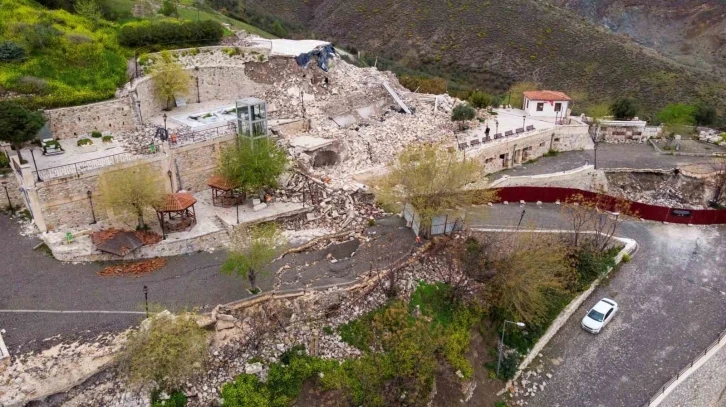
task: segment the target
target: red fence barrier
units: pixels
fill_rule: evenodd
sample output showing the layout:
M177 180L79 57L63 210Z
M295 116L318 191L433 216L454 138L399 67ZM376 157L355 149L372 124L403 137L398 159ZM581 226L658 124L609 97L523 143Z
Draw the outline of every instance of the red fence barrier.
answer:
M518 201L534 202L538 201L552 203L559 201L564 202L576 195L581 195L587 200L598 201L599 207L604 210L615 210L618 199L611 196L577 189L554 187L537 187L521 186L519 187L506 187L498 188L498 201L520 202ZM672 208L646 204L628 200L632 212L642 219L672 223L705 225L710 224L726 224L726 210Z

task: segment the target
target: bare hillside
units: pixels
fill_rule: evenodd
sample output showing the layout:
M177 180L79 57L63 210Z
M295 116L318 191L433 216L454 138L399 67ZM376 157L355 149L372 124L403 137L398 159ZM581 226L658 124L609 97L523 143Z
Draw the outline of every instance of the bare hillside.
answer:
M246 2L245 7L269 14L296 25L301 25L319 37L403 62L408 66L429 72L449 74L480 88L492 91L504 91L514 81L535 80L550 88L565 90L574 96L580 107L589 102L629 95L640 100L646 116L651 115L668 102L706 100L716 105L726 104L726 85L713 75L693 70L588 21L579 15L545 2L530 0L490 0L486 1L458 0L433 1L427 0L256 0Z

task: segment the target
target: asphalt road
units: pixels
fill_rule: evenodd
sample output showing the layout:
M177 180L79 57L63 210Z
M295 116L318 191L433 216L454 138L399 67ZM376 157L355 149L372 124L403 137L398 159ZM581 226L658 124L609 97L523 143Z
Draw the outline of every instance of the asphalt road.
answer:
M671 169L681 165L699 163L707 163L711 160L707 157L674 156L659 154L648 144L612 144L600 143L597 152L597 169L616 168L659 169ZM554 157L542 157L533 163L527 164L511 169L501 171L491 176L492 181L504 175L517 176L542 174L570 170L587 164L594 165L594 150L589 150L563 152Z
M0 214L0 329L5 329L4 340L12 354L42 349L60 341L71 341L94 337L101 333L120 331L139 323L144 316L145 303L143 287L148 286L148 301L152 310L160 308L174 310L208 310L215 306L250 296L246 281L240 277L220 274L220 267L227 254L221 251L211 253L201 252L169 258L167 267L139 277L128 276L101 277L96 274L105 265L101 263L70 264L57 261L42 251L31 250L40 241L35 238L20 236L18 222ZM361 243L357 240L327 247L320 250L290 255L269 265L267 275L259 278L258 285L265 291L276 285L275 273L287 264L288 268L281 274L278 288L287 289L326 285L350 281L374 267L384 267L410 250L414 243L412 232L396 221L381 220L378 225L367 230L368 238ZM121 312L132 311L138 314L106 313L80 313L68 314L24 312L11 314L2 310L102 311Z
M613 276L599 287L555 336L532 366L551 373L554 377L545 380L547 385L534 396L524 397L530 407L639 407L667 381L713 341L726 327L726 259L723 248L726 243L726 227L694 227L635 221L624 223L619 235L636 239L640 247L630 262L619 267ZM526 210L524 224L531 222L542 228L562 228L557 205L545 205L540 208L533 205L496 205L488 215L476 218L475 222L483 225L516 226L522 211ZM588 309L604 296L619 302L620 311L602 333L593 336L580 328L580 321Z

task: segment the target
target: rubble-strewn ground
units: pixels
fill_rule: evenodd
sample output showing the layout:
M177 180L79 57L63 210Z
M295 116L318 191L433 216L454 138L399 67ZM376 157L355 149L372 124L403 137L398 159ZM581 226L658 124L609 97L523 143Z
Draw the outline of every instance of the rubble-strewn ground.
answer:
M705 204L708 199L704 181L680 175L655 173L607 173L608 187L608 194L639 202L662 206L698 209L705 208Z

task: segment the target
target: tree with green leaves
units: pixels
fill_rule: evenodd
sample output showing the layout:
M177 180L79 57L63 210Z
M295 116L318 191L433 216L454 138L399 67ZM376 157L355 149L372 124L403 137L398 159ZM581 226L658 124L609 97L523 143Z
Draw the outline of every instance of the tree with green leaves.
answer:
M610 111L615 118L619 120L630 120L637 116L638 111L638 107L636 103L633 99L627 98L618 98L612 103L610 107Z
M96 0L77 0L74 5L74 9L78 15L80 15L90 20L95 23L101 20L103 12L101 7Z
M458 152L446 149L439 145L411 145L403 151L394 164L389 175L378 182L378 199L385 205L391 208L398 207L406 202L412 204L421 217L421 230L427 230L431 223L432 218L457 207L464 207L473 203L486 203L494 197L490 190L463 190L466 186L480 179L482 175L482 166L478 160L467 160Z
M451 120L459 123L460 130L465 121L473 120L476 116L476 110L470 105L466 103L458 105L454 107L452 111Z
M153 384L164 390L169 391L180 387L192 376L196 373L203 372L204 365L208 359L209 346L207 332L198 326L194 315L190 314L172 315L167 312L162 312L144 321L139 329L129 334L125 349L118 358L120 368L131 382L142 384Z
M171 110L170 103L175 97L188 94L191 84L191 76L184 70L180 64L173 59L170 53L163 51L157 59L152 67L151 75L154 86L154 90L157 98L166 104L166 111Z
M165 185L164 180L160 172L147 163L128 167L122 166L113 167L105 171L100 175L98 189L100 197L99 205L107 211L122 216L135 216L137 220L137 228L141 230L146 229L144 214L160 204L163 200L165 195Z
M260 291L257 282L258 277L265 272L264 267L278 256L278 248L284 245L284 240L274 223L266 223L244 228L236 228L231 237L230 250L227 258L223 264L221 271L225 274L236 274L248 280L251 292L256 293Z
M669 104L662 109L658 114L658 119L666 126L666 130L670 137L679 132L689 132L693 129L689 129L695 124L695 119L694 117L696 110L695 106L682 103L677 103L673 104Z
M610 114L610 107L605 103L600 103L600 104L589 106L586 110L586 115L592 118L593 122L592 125L596 139L596 141L599 136L600 126L602 121Z
M30 111L24 107L12 101L0 101L0 140L7 142L15 149L21 162L25 162L21 155L21 150L24 144L35 139L37 134L43 127L46 121L45 117L42 113Z
M712 125L716 122L718 115L716 109L712 106L701 103L696 105L694 113L694 119L697 126L708 126Z
M240 137L235 145L223 149L220 156L217 174L240 185L248 192L257 193L264 188L273 188L277 186L278 179L287 166L288 160L286 152L273 141L268 138L249 139L245 137Z
M11 41L4 41L0 43L0 61L4 62L20 60L24 59L26 55L25 49L20 45L15 42Z

